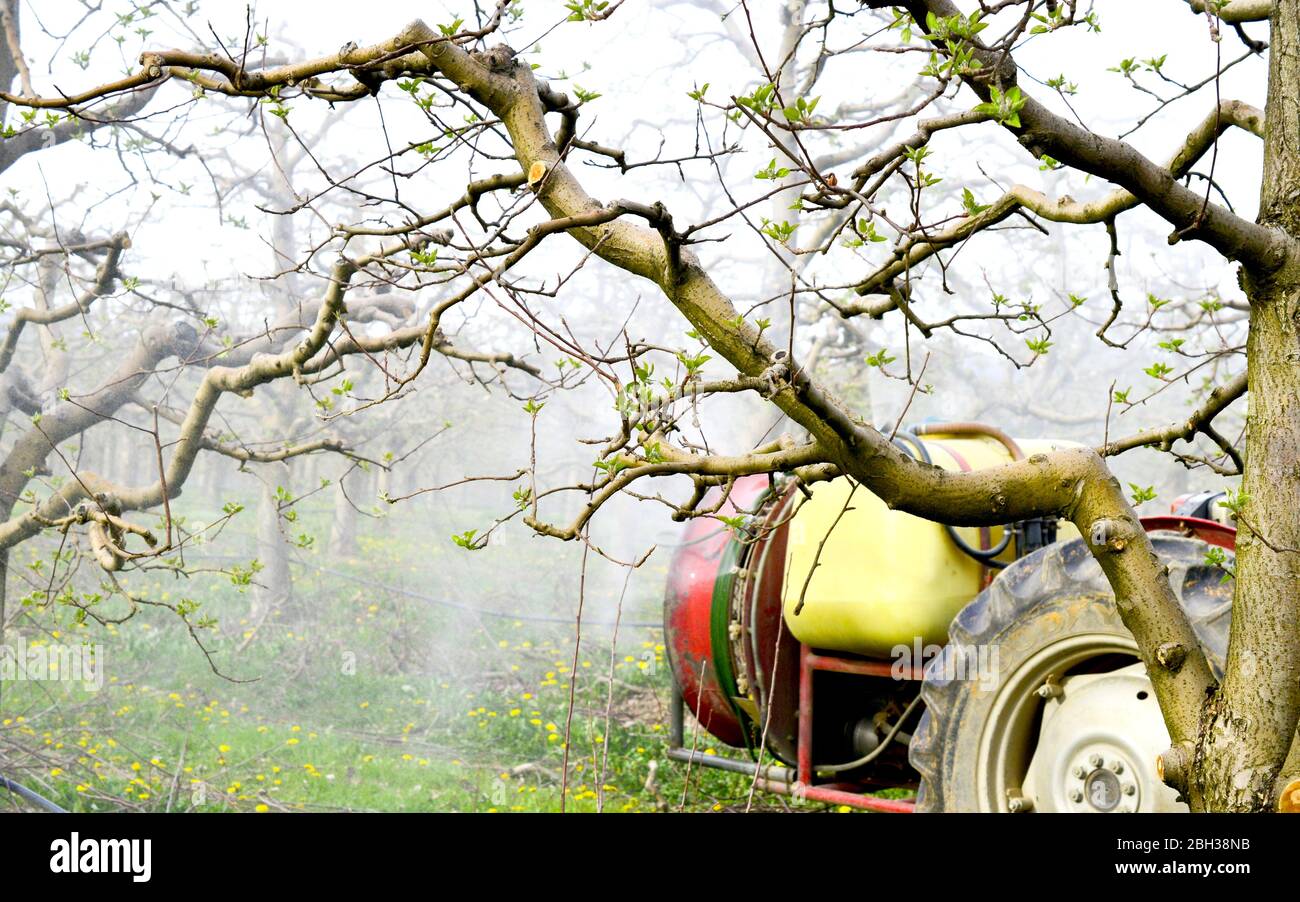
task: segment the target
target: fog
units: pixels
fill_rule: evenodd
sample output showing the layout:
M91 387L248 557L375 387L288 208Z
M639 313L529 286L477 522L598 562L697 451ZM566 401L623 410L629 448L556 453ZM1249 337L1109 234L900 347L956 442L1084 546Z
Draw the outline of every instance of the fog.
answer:
M556 339L545 340L500 292L485 291L450 312L439 328L459 349L514 355L558 383L535 416L523 409L539 383L523 370L435 355L417 380L395 391L393 373L365 362L348 365L349 390L284 380L220 402L210 430L256 451L341 436L352 456L320 453L264 464L205 452L169 509L137 515L153 532L190 535L183 551L112 574L59 564L68 539L51 529L10 552L6 637L48 642L72 635L102 647L109 681L97 694L61 685L53 695L5 687L0 763L63 800L90 808L379 808L555 808L556 735L574 711L572 754L590 769L570 779L593 793L609 719L626 725L626 785L655 780L644 746L662 740L669 690L660 623L665 575L684 526L670 515L691 493L687 477L664 478L608 501L589 523L587 544L544 537L525 525L514 493L531 467L539 490L591 482L600 450L618 425L613 390L559 345L618 355L629 341L683 348L690 325L650 286L556 238L517 271L555 292L532 295ZM498 142L421 167L393 152L440 137L397 87L349 104L294 100L283 119L255 100L191 96L183 83L168 83L132 123L29 155L0 176L12 202L64 235L128 232L125 272L133 287L22 345L43 411L94 391L152 317L212 321L211 336L251 336L327 288L338 223L375 227L454 202L470 180L512 169ZM1147 329L1149 298L1178 300L1170 326L1199 298L1241 299L1234 268L1194 240L1168 246L1169 225L1142 209L1120 219L1116 276L1127 306L1109 333L1125 350L1095 338L1111 310L1106 229L1009 219L916 275L918 312L933 319L988 311L994 293L1051 312L1050 351L1035 358L1013 324L981 322L925 340L898 315L841 321L806 294L790 317L791 261L761 235L761 219L788 207L798 188L702 230L693 251L748 318L765 317L821 380L872 424L979 420L1019 437L1054 437L1092 445L1183 418L1208 384L1232 374L1240 322L1206 340L1207 365L1166 383L1144 375L1173 333ZM628 0L608 22L567 22L564 3L529 0L503 38L557 90L599 93L582 107L580 138L625 150L627 163L683 159L626 171L597 155L574 167L594 197L664 203L678 229L711 220L768 189L752 177L779 156L759 129L721 131L688 93L722 104L763 82L748 29L772 62L781 37L776 3L751 3L752 26L732 3ZM143 49L266 41L249 57L277 63L389 40L410 20L474 22L473 3L261 2L254 8L209 2L186 16L174 8L122 25L77 3L37 4L41 28L24 19L24 47L39 91L72 90L120 77ZM1026 86L1064 73L1081 87L1068 109L1091 128L1118 135L1155 106L1112 68L1123 58L1168 55L1164 73L1191 84L1242 52L1240 41L1209 42L1204 19L1166 4L1098 3L1101 33L1072 29L1017 50ZM42 495L87 469L116 484L150 484L179 435L166 410L184 412L198 379L179 367L162 367L139 389L163 415L134 404L71 442L38 479ZM934 189L957 209L963 186L986 204L1012 183L1088 201L1112 189L1075 171L1044 169L993 122L936 136L927 166L943 180ZM846 54L833 59L818 83L819 110L900 110L920 97L917 54ZM771 405L747 395L704 398L680 420L683 437L716 453L741 453L794 427ZM1141 512L1162 513L1179 493L1225 486L1224 478L1145 448L1112 461L1119 480L1156 490ZM1240 215L1254 216L1260 142L1227 132L1213 178ZM840 298L885 255L886 245L798 260L801 278ZM1128 140L1162 162L1209 108L1200 95L1168 105ZM818 155L843 157L841 180L867 151L909 134L916 117L816 137ZM358 298L398 297L402 324L423 322L449 288L359 277ZM1220 95L1262 105L1264 60L1250 57L1223 73ZM8 267L4 295L10 309L32 304L43 287L34 271ZM566 490L540 503L544 520L563 527L584 508L585 492ZM924 115L970 109L974 96L964 88L939 99ZM7 451L30 427L23 414L10 410L0 448ZM328 739L348 749L323 765L301 750ZM661 807L670 801L625 791L616 805ZM704 784L700 804L726 799L730 784ZM715 354L702 373L722 379L735 372ZM360 327L379 337L399 326L379 316ZM188 623L169 606L183 598L200 604ZM835 35L837 47L868 31L865 20ZM897 191L884 206L903 211L909 196ZM883 349L894 359L881 369L866 360ZM809 222L794 244L822 239ZM522 728L498 735L489 718Z

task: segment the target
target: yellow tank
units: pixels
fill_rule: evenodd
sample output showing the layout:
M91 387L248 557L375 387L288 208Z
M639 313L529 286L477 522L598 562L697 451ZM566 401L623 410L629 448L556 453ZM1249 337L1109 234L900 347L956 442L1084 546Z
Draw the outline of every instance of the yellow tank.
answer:
M885 657L898 645L945 644L951 619L984 587L989 570L957 547L942 525L891 509L860 485L838 525L831 529L844 507L851 488L846 479L817 484L789 526L789 568L784 601L785 620L794 638L818 648ZM1012 461L1012 450L994 434L927 432L920 439L934 464L952 471L984 468ZM1003 540L1001 526L982 531L975 527L956 530L970 548L994 548ZM1069 442L1006 439L1026 456L1076 444ZM1077 535L1070 523L1061 523L1061 538ZM999 560L1013 560L1014 549L1011 542ZM802 594L804 604L799 614L793 614ZM815 560L819 564L808 581Z

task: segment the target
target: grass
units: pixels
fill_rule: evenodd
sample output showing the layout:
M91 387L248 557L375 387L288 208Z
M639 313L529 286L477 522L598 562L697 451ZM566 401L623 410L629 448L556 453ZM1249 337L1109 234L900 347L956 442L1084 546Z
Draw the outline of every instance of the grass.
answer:
M569 811L718 811L745 808L750 786L747 776L694 767L666 761L670 683L661 630L625 627L612 647L610 629L587 627L573 674L573 625L485 617L377 588L374 577L427 589L444 556L471 552L371 536L354 560L328 563L347 580L305 567L295 569L294 598L270 613L257 611L251 592L220 572L199 572L182 581L160 572L134 574L128 588L138 596L174 604L182 596L217 618L216 627L199 632L221 674L217 674L174 613L149 606L121 626L78 623L75 609L52 605L30 610L17 627L28 643L101 644L106 680L99 692L59 681L5 683L0 704L0 757L5 773L73 811L401 811L526 812ZM658 619L658 598L629 599L625 621ZM545 545L540 552L515 553L515 565L539 578L547 566ZM787 801L758 793L755 806L785 808ZM701 733L700 747L710 754L726 751ZM567 782L564 776L566 726L569 737Z

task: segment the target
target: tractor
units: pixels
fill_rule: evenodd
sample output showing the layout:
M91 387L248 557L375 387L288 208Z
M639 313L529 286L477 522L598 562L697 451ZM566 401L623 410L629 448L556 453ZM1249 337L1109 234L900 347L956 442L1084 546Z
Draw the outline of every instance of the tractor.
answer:
M891 509L864 487L841 478L806 486L779 477L749 476L714 492L711 516L690 520L670 566L665 603L666 644L674 682L669 758L687 765L749 773L759 789L815 802L881 811L1076 812L1187 811L1177 792L1160 781L1156 761L1170 742L1150 682L1103 573L1072 523L1044 518L986 528L956 528ZM1141 520L1212 665L1222 673L1231 609L1230 567L1236 531L1215 492L1178 498L1169 514ZM1073 443L1011 438L996 428L976 423L929 423L896 432L893 442L919 460L955 471L990 467ZM715 754L718 741L736 751Z

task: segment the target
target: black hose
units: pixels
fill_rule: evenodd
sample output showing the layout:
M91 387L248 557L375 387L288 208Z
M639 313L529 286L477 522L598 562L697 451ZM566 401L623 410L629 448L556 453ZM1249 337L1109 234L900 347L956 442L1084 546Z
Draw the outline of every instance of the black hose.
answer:
M826 765L814 765L814 771L828 773L840 773L864 767L879 757L894 739L901 735L901 727L922 701L920 693L910 702L891 729L887 733L878 746L870 752L858 759L840 764Z
M932 459L920 438L907 428L894 435L893 442L901 447L913 458L922 460L925 464L933 464ZM907 443L911 445L915 452L907 447ZM906 444L898 439L906 439Z
M946 533L959 550L984 565L996 569L1005 568L1008 563L996 560L1008 547L1012 538L1012 529L1004 526L1002 539L995 547L988 549L977 549L970 546L951 524L943 524ZM908 428L897 433L893 441L904 449L911 456L929 464L933 462L921 439ZM917 453L913 453L899 438L904 438L908 444L915 448Z
M0 775L0 788L6 789L19 796L33 805L51 813L63 814L68 812L54 803L22 785Z
M995 547L988 549L976 549L966 543L951 525L944 524L950 538L961 551L986 566L997 569L1001 569L1007 567L1007 562L995 560L997 556L1003 553L1008 547L1012 537L1013 530L1008 527L1003 527L1003 538Z

